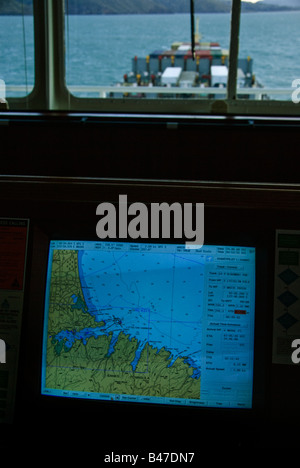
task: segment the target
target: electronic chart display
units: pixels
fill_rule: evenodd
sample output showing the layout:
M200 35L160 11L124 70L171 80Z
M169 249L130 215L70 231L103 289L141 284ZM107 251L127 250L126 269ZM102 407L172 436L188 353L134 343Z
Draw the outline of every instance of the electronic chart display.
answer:
M189 249L183 244L115 242L72 240L54 240L50 241L45 298L41 394L50 396L138 403L234 408L252 408L254 341L256 252L254 247L215 245L205 245L198 249Z

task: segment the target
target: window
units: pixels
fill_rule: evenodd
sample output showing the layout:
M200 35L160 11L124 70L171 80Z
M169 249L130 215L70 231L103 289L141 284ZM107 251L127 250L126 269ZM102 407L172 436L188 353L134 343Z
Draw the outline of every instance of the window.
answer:
M195 56L193 60L191 49L191 29L187 3L186 12L175 14L139 14L140 9L137 3L137 14L99 14L87 15L83 2L76 0L67 0L66 5L66 82L71 93L79 97L101 97L130 98L135 97L156 99L177 97L196 98L208 96L207 87L219 85L226 87L227 81L229 40L230 36L230 11L218 15L211 13L196 17L195 42ZM109 11L125 12L126 8L113 1ZM210 84L211 64L216 72ZM219 94L215 93L216 99L225 93ZM161 92L154 92L157 87Z
M195 54L193 58L191 48L191 22L189 2L151 2L152 14L142 2L131 2L132 10L128 5L115 1L110 2L106 8L96 7L94 2L92 8L80 0L65 0L66 83L70 95L69 104L72 109L103 109L108 105L112 108L118 110L128 109L137 111L145 109L156 112L160 109L177 112L187 105L201 112L208 110L212 100L225 99L228 76L228 63L230 36L230 1L223 12L217 15L211 12L202 16L197 14L195 18ZM164 6L164 11L159 13Z
M195 1L195 56L193 60L187 43L191 42L190 2L181 0L130 1L126 2L99 0L16 0L0 3L0 35L1 51L0 94L5 91L11 110L29 109L134 113L179 114L298 115L299 109L293 96L300 97L300 68L296 54L299 38L298 29L300 11L291 9L287 0L284 12L279 0L275 2L277 6L271 6L271 0L264 0L256 3L252 0L234 0L230 1L212 0Z
M300 64L298 58L298 53L300 41L299 31L300 21L300 11L291 11L282 7L282 11L274 11L270 6L270 11L266 11L253 13L242 12L241 17L239 55L244 56L250 55L253 60L253 68L256 79L258 96L262 94L268 99L280 101L292 101L292 85L293 81L300 78Z
M279 114L298 114L297 106L292 102L294 80L300 77L300 72L296 54L299 32L300 12L278 2L276 7L268 0L262 2L235 0L223 4L224 12L218 7L218 14L211 12L217 3L209 0L195 4L196 33L195 38L195 60L191 60L191 55L187 43L191 42L189 2L176 2L177 14L138 14L85 15L81 0L66 0L65 20L66 28L66 84L71 95L70 104L72 109L105 109L105 102L117 110L127 109L138 110L202 113ZM118 12L119 3L115 1L110 3L111 12ZM198 11L205 5L209 12ZM289 34L283 33L288 24Z
M16 2L10 0L0 4L1 11L0 20L0 42L1 46L0 59L0 73L1 85L0 97L5 98L28 96L32 91L35 80L34 49L33 5L31 0Z

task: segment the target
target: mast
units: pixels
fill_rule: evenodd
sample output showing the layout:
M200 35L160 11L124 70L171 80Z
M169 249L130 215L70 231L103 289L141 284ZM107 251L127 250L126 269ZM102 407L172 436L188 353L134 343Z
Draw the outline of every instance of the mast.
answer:
M196 20L196 26L194 38L195 38L195 43L200 43L201 37L202 39L202 35L199 32L199 17L197 17Z

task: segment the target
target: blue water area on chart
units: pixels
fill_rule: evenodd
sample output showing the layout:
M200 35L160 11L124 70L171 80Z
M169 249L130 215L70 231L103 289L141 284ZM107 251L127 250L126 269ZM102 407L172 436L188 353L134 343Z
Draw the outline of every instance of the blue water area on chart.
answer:
M77 339L86 344L89 338L104 335L111 336L108 355L112 355L120 334L125 334L130 340L137 339L137 347L134 359L131 363L132 371L136 369L144 347L148 344L157 352L163 349L169 352L169 367L180 357L193 369L193 378L200 377L201 321L203 297L204 267L196 253L178 254L172 252L156 253L145 251L132 252L127 250L118 252L89 250L79 250L78 255L79 274L86 310L99 325L78 331L62 331L55 336L57 341L65 340L65 349L70 349ZM74 305L77 306L78 298L73 296Z

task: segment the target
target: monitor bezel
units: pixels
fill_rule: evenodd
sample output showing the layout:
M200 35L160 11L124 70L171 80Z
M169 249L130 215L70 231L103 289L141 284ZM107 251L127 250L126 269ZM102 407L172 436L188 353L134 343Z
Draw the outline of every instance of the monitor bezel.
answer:
M230 196L223 206L211 199L205 207L205 244L228 245L243 245L256 248L256 308L254 346L253 408L196 407L142 403L77 399L41 395L41 372L43 325L47 261L50 241L61 239L74 240L81 239L98 241L95 230L97 219L95 215L96 204L95 200L116 200L116 194L120 193L120 187L108 185L108 189L100 187L94 192L92 187L86 194L79 184L64 189L62 202L53 186L53 197L43 204L43 211L33 209L28 250L28 261L26 277L27 284L23 325L23 341L20 365L20 388L17 401L18 407L17 418L21 420L34 419L43 426L45 421L52 419L52 415L68 415L71 419L80 413L82 422L91 415L124 421L134 415L138 418L142 417L154 422L158 420L169 421L170 428L180 420L190 420L197 424L200 420L208 425L224 424L224 428L237 424L247 425L255 431L255 427L263 421L270 408L270 392L273 288L274 272L273 268L275 239L273 224L269 224L263 210L233 203ZM146 191L144 184L128 184L128 192L134 200L161 201L176 200L180 202L203 199L200 192L187 193L184 187L163 182L158 186L150 184Z
M39 219L32 222L28 251L26 307L26 321L23 326L23 351L20 364L20 374L21 389L18 393L17 404L18 409L17 418L20 422L30 419L35 420L35 427L44 427L46 421L51 421L50 427L54 430L53 414L59 419L62 414L76 425L79 420L83 423L89 418L105 418L112 430L117 431L113 421L117 421L121 439L125 430L122 422L131 420L134 426L134 418L141 418L154 424L159 420L163 421L172 433L179 421L190 421L189 430L179 438L184 447L190 443L198 444L197 434L192 431L193 424L198 425L200 420L206 429L201 430L203 440L210 444L209 428L213 431L216 426L222 429L225 435L229 426L233 430L241 425L244 432L256 438L257 425L264 422L270 408L270 367L272 332L272 309L273 263L275 237L272 228L260 230L250 218L244 224L242 212L232 211L236 219L229 230L226 221L230 212L226 210L207 209L206 214L205 244L220 245L230 245L256 247L256 283L255 294L256 298L254 348L253 390L252 408L197 407L189 406L112 401L91 400L41 395L41 383L45 293L48 253L51 240L65 239L69 240L99 240L95 234L95 224L70 222L70 218L59 217L55 223L50 219ZM140 443L147 448L149 441L144 441L142 433ZM211 219L215 217L218 212L217 222L212 223ZM238 435L234 445L242 442Z

